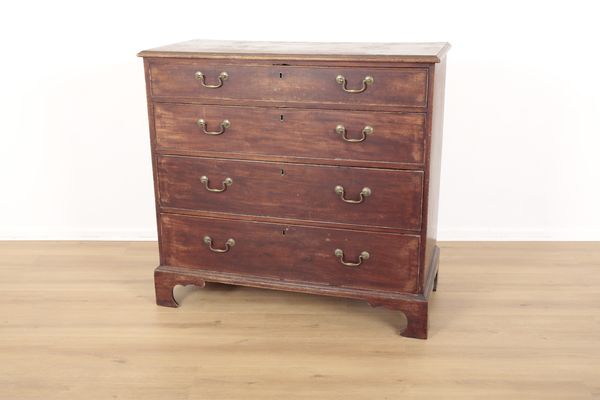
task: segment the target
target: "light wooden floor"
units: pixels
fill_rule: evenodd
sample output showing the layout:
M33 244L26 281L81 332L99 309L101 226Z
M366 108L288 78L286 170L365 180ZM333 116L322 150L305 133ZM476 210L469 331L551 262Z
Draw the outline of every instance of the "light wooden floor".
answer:
M183 300L181 309L160 308L154 305L152 272L157 263L156 243L100 242L0 242L0 399L171 399L316 399L520 399L579 399L600 398L600 243L448 243L442 245L439 286L430 308L430 340L405 339L395 334L404 322L400 314L352 301L306 295L214 285L201 290L191 287L176 289L176 297Z

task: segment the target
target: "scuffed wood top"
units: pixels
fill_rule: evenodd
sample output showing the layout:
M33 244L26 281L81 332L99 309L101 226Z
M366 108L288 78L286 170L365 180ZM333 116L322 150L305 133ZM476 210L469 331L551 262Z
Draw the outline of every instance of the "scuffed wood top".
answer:
M328 43L316 42L265 42L201 40L192 40L143 51L137 55L141 57L210 58L253 59L302 60L334 61L353 60L359 59L366 61L415 62L438 63L450 48L449 43L442 42L430 43L366 43L332 42Z

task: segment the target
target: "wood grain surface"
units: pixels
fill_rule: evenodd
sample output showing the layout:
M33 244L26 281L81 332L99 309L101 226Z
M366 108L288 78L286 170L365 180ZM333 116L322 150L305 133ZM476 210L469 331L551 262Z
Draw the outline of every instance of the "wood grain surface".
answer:
M153 97L193 98L202 99L209 103L222 100L253 100L315 104L326 106L330 104L346 104L351 107L361 106L396 107L427 107L427 87L428 67L412 68L345 67L275 66L264 66L237 64L230 60L217 61L213 60L157 60L150 62L150 69ZM367 76L372 76L374 80L363 93L347 93L335 79L340 74L346 77L348 89L360 89L363 85L363 79ZM218 76L223 72L227 72L229 77L219 88L205 88L194 76L199 71L205 75L206 84L219 84Z
M231 272L295 282L316 283L334 286L399 292L416 293L420 249L418 236L361 232L321 228L193 217L168 214L162 214L161 220L164 260L164 265L184 267L212 271ZM358 267L343 266L333 252L339 248L344 252L344 262L357 263L361 252L366 250L371 256ZM213 238L215 248L224 250L226 241L232 237L236 244L225 253L214 253L203 240L204 235Z
M347 223L357 226L393 227L414 230L419 230L421 226L422 188L423 173L419 171L408 171L308 165L241 161L172 156L159 156L157 165L161 206L174 208L218 212L233 214L267 216L312 221ZM363 188L368 187L373 193L360 204L345 203L334 190L339 184L345 189L344 199L357 201ZM233 183L223 192L217 193L208 191L200 179L203 175L209 178L208 187L212 189L222 189L225 178L231 178Z
M440 63L435 65L432 73L429 98L432 98L428 115L428 126L425 144L426 165L424 183L424 199L422 243L422 264L425 271L421 275L421 283L423 284L431 272L428 270L436 247L440 184L442 171L442 152L445 84L446 62L445 56Z
M428 341L401 339L395 333L405 325L401 314L357 301L304 294L209 284L202 290L192 286L175 288L175 296L184 305L176 309L155 306L153 267L158 264L158 250L155 242L0 242L0 398L10 400L99 399L215 400L346 399L520 399L595 399L600 395L600 243L441 243L441 272L438 289L429 304L430 328Z
M183 154L194 155L200 152L207 154L229 154L230 158L236 157L245 159L249 156L260 156L265 160L275 157L295 162L310 160L314 163L321 163L328 160L333 163L345 163L360 166L364 165L403 168L424 168L424 137L426 114L408 113L404 114L375 112L328 110L311 110L291 108L241 107L229 106L158 103L154 105L157 151L167 154ZM336 130L337 125L344 125L347 138L356 140L363 138L363 130L367 125L374 129L363 142L352 143L344 140ZM221 135L210 135L203 132L220 132L223 120L229 121L230 125ZM197 123L202 118L206 123L204 131Z

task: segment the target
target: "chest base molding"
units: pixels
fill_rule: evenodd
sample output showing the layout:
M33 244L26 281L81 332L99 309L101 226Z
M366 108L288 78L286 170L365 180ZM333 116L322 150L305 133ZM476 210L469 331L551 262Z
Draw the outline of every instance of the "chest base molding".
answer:
M326 285L301 283L232 273L217 272L160 265L155 270L154 275L156 298L157 305L169 307L178 307L179 303L174 299L173 288L178 285L187 286L192 284L202 289L207 282L211 282L267 289L271 289L322 295L360 300L368 302L373 307L382 307L401 312L406 316L407 326L399 335L413 338L426 339L428 331L428 309L431 293L436 290L439 261L439 247L436 246L433 255L423 293L415 294L394 293L382 291L337 287Z

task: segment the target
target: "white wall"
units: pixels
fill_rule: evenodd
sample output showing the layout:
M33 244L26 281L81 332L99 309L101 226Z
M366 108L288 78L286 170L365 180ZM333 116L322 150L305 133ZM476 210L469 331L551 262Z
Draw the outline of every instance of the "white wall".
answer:
M0 239L14 238L33 239L148 239L156 236L142 61L134 56L138 50L193 38L319 41L450 41L453 46L449 54L440 220L440 239L523 239L600 240L600 86L597 11L585 2L513 1L490 2L424 1L317 1L289 2L231 1L129 2L121 1L94 2L12 2L4 6L0 18L1 63L0 124Z

